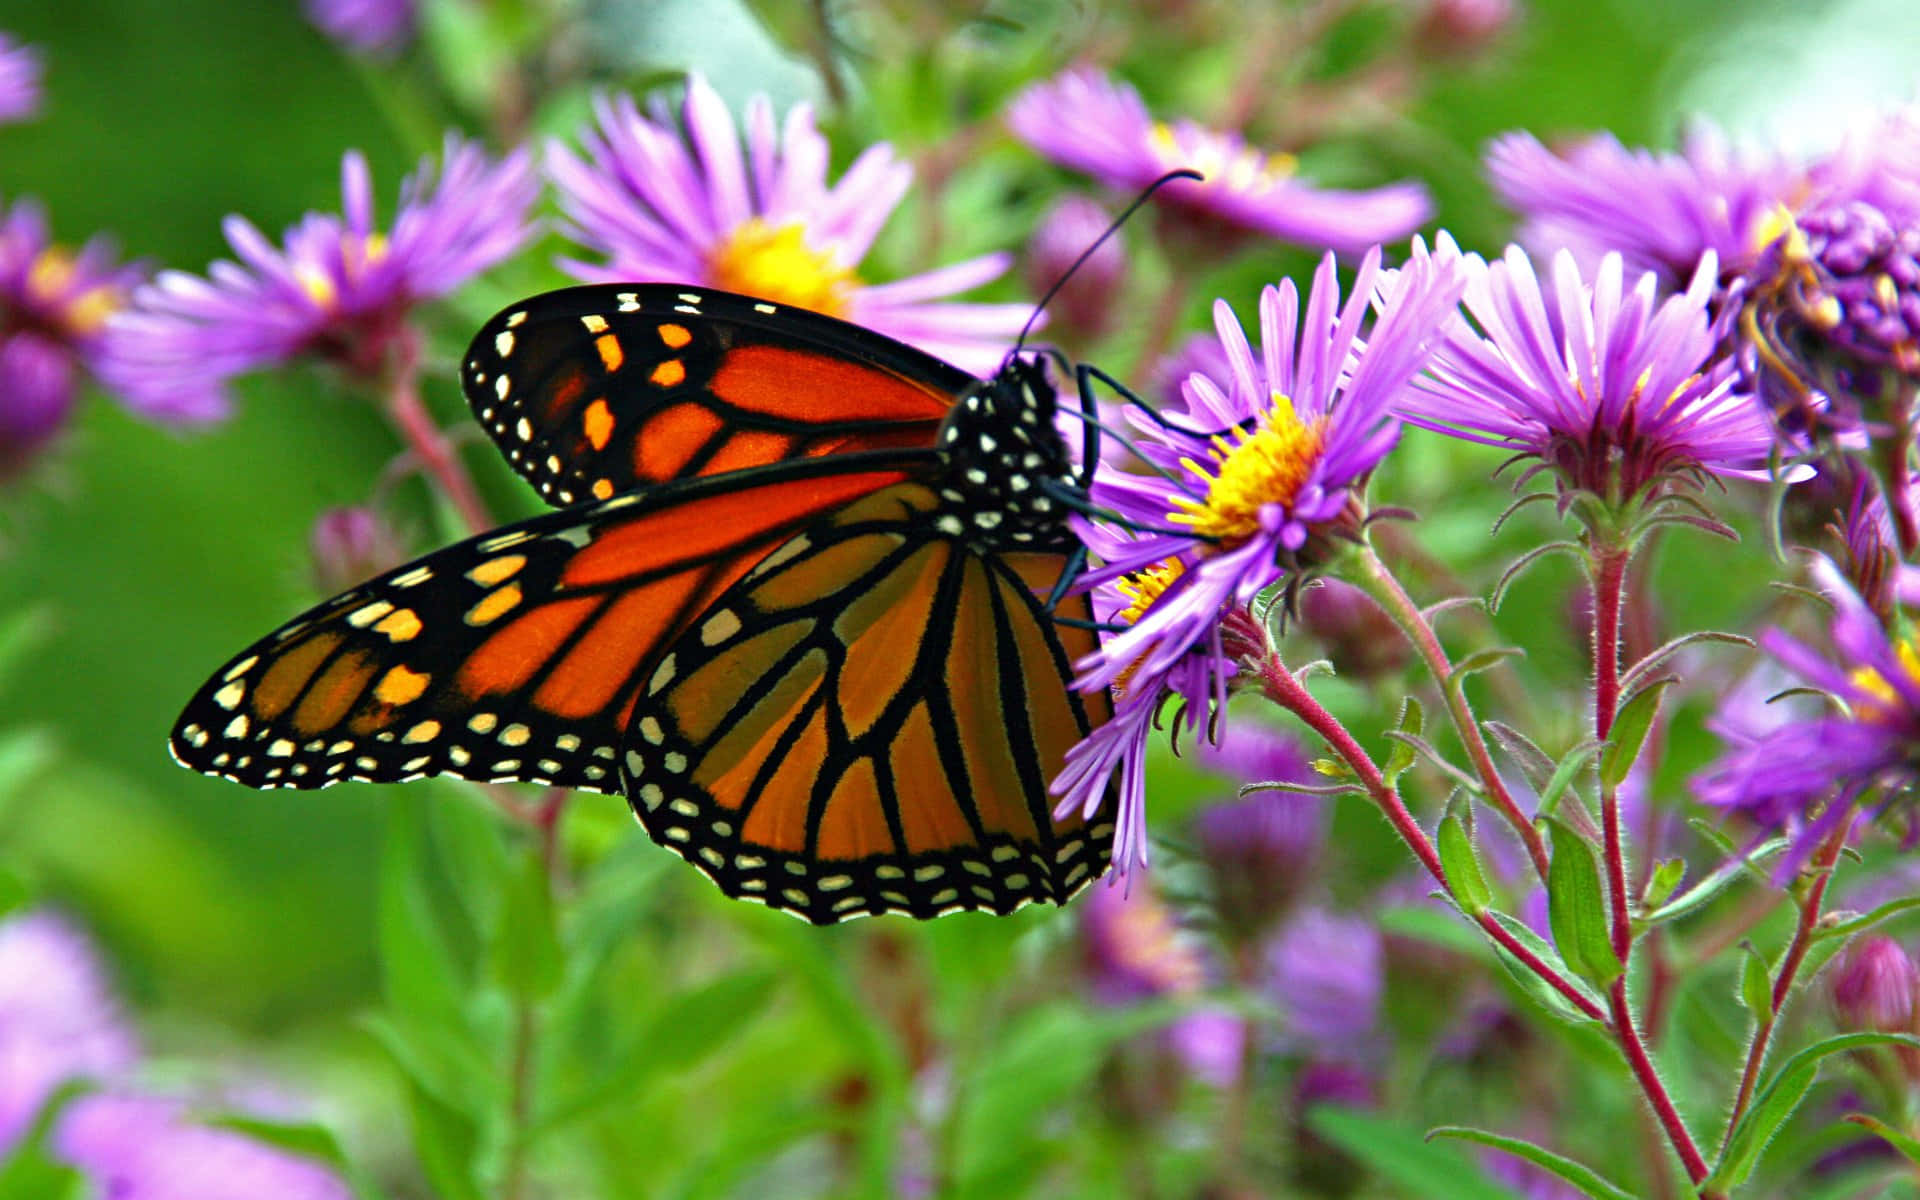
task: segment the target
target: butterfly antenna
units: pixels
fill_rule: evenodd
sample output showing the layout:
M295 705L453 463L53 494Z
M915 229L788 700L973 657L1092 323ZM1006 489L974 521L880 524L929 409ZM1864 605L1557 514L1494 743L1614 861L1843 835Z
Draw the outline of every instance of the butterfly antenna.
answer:
M1035 306L1019 335L1009 357L1020 353L1039 316L1051 300L1084 263L1110 238L1162 187L1176 180L1202 181L1204 177L1197 171L1184 168L1167 172L1146 187L1106 229L1102 234L1086 247L1055 281Z

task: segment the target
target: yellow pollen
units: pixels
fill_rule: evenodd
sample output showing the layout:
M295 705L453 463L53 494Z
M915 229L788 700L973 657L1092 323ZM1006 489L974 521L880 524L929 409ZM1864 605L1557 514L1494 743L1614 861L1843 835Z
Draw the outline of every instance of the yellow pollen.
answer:
M1185 564L1177 558L1169 557L1161 562L1119 579L1115 584L1116 588L1133 603L1115 614L1115 619L1129 625L1134 624L1185 570Z
M342 277L349 282L356 280L369 268L386 258L389 243L383 233L375 231L362 238L353 234L344 234L339 244ZM296 280L317 307L331 308L338 302L340 290L332 272L324 265L310 261L294 263L292 270Z
M1294 176L1297 165L1295 157L1285 153L1265 154L1239 140L1195 125L1184 123L1177 129L1164 122L1156 122L1148 134L1148 144L1160 163L1170 169L1189 168L1203 174L1205 184L1243 192L1270 188Z
M1873 667L1859 667L1850 674L1850 681L1870 698L1857 706L1856 715L1862 720L1882 722L1897 719L1902 706L1902 701L1894 685ZM1920 647L1916 647L1915 639L1909 639L1897 645L1896 654L1899 666L1909 683L1920 683Z
M69 293L76 274L75 258L65 248L50 246L38 255L29 269L25 287L27 294L46 311L58 314L57 319L74 336L86 336L98 332L110 315L124 304L125 296L120 288L104 284Z
M1791 209L1783 204L1778 204L1754 222L1750 247L1756 253L1784 235L1790 239L1783 248L1783 260L1790 263L1805 262L1811 258L1811 251L1804 233L1798 226Z
M708 264L715 287L844 318L849 313L852 292L862 284L851 268L841 264L836 252L817 250L807 244L804 225L797 221L774 227L755 217L738 227L725 242L712 252Z
M1272 410L1256 430L1233 429L1231 437L1216 435L1209 453L1218 474L1191 458L1181 464L1210 482L1205 502L1175 496L1174 503L1182 510L1169 514L1169 520L1190 526L1196 535L1233 543L1242 542L1260 529L1260 512L1268 504L1291 504L1322 452L1324 444L1324 418L1302 422L1290 398L1275 394Z

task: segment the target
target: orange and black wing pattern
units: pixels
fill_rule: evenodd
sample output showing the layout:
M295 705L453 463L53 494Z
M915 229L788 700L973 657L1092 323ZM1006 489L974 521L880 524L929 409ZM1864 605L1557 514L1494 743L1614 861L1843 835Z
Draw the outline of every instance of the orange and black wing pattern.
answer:
M1111 714L1106 696L1082 697L1069 688L1072 660L1095 648L1091 630L1058 624L1041 601L1067 564L1059 552L985 553L938 525L939 495L921 482L904 482L840 507L786 541L717 598L660 656L635 707L619 761L628 796L650 835L703 870L730 896L758 901L821 923L896 911L922 918L968 909L1005 913L1031 901L1062 902L1108 865L1113 829L1110 819L1053 821L1047 788L1071 747ZM1087 619L1085 597L1068 599L1060 615Z
M329 600L247 649L216 672L186 706L171 735L171 752L184 766L255 787L318 788L343 780L396 781L443 773L468 779L536 781L618 794L617 755L643 684L658 678L660 650L714 624L709 607L761 560L828 513L922 471L925 454L869 454L781 463L727 479L693 479L531 519L442 549Z
M462 363L462 381L471 409L511 463L551 504L572 505L689 477L712 475L791 459L895 448L928 448L956 398L980 384L973 376L910 347L837 319L752 298L670 284L614 284L573 287L537 296L505 309L479 331Z

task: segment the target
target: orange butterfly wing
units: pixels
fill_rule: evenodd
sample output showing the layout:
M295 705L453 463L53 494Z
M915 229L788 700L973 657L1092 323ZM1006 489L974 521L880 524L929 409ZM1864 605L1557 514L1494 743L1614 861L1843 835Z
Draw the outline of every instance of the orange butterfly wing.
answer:
M615 760L635 700L658 655L756 562L822 514L903 479L923 464L911 455L865 455L777 464L746 479L696 479L532 519L439 550L321 604L235 657L196 692L177 722L169 746L182 765L256 787L322 787L341 780L394 781L442 772L473 780L528 780L618 793Z
M462 382L471 408L510 462L549 502L567 506L685 477L716 474L796 458L891 448L928 447L955 397L979 382L951 365L888 338L826 316L730 294L666 284L613 284L569 288L537 296L502 311L477 334L463 361Z
M1053 822L1047 787L1071 747L1111 714L1106 697L1083 698L1069 688L1072 659L1095 648L1092 631L1058 624L1039 601L1067 564L1058 552L983 553L934 526L939 497L920 483L902 483L834 510L784 544L727 590L663 654L635 708L621 763L629 797L650 834L710 875L726 894L790 910L818 924L895 910L923 918L965 908L1004 913L1032 901L1062 902L1108 866L1113 828L1110 820ZM1085 596L1075 596L1061 614L1087 620Z

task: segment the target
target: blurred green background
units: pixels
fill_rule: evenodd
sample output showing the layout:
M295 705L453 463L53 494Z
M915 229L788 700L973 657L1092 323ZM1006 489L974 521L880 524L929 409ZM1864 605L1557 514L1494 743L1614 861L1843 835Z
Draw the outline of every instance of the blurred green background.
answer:
M306 544L320 509L362 502L397 448L379 414L316 372L250 379L235 420L187 437L138 422L96 394L51 460L0 499L0 614L12 614L0 692L6 790L0 794L0 860L16 885L75 912L100 936L159 1054L213 1053L266 1061L283 1082L337 1112L350 1145L392 1155L400 1091L362 1020L377 1005L376 896L383 825L400 791L352 784L313 794L257 793L176 769L163 744L179 704L224 656L316 599ZM313 30L292 3L219 0L7 0L0 27L45 50L47 103L39 121L0 129L0 197L40 196L62 242L110 231L128 255L196 272L226 253L220 218L238 211L273 235L308 209L337 210L340 152L358 146L370 156L383 221L428 132L459 117L457 106L429 100L417 54L389 68L355 63ZM1492 133L1523 126L1545 137L1605 127L1630 144L1670 145L1682 112L1702 108L1735 129L1819 138L1851 104L1910 95L1920 54L1920 19L1906 2L1775 4L1690 0L1533 0L1491 52L1436 72L1407 117L1373 137L1384 175L1417 174L1438 194L1442 225L1485 248L1506 228L1477 170L1478 148ZM866 984L896 954L927 963L945 1038L1005 1042L1009 979L1045 986L1023 963L1067 961L1068 921L1054 912L812 932L780 915L723 902L692 872L647 845L616 798L581 796L569 816L568 840L580 862L618 865L649 891L616 958L638 1012L654 1012L685 988L727 979L743 1030L720 1066L661 1088L645 1108L659 1122L622 1153L718 1153L702 1114L734 1112L724 1131L752 1144L747 1111L798 1120L858 1073L860 1025L836 1024L832 1002L849 987L883 1009ZM854 108L838 124L924 154L958 122L991 115L989 101L1095 46L1169 112L1200 97L1224 62L1155 62L1155 7L954 3L925 18L976 31L920 55L849 57L854 76L895 108ZM805 88L810 6L593 0L581 9L608 43L590 56L607 86L697 64L737 99L762 81L722 27L760 21L792 66L780 87ZM447 308L429 398L450 425L464 416L448 364L470 328L513 292L557 281L534 252ZM532 512L532 500L477 445L469 455L499 512ZM1517 632L1563 664L1574 660L1543 585L1537 626ZM965 248L1017 247L1023 212L984 214ZM1505 495L1490 488L1488 502L1440 528L1471 548ZM1204 792L1194 778L1175 773L1155 819L1170 821ZM446 527L419 496L407 496L417 550L437 542ZM1233 276L1241 305L1291 257L1249 265ZM476 806L460 788L432 783L411 789L442 810ZM1049 178L1004 136L992 150L1002 170ZM1049 1026L1004 1052L1043 1061ZM1446 479L1413 477L1407 493L1444 496ZM1339 829L1378 839L1369 818L1345 815ZM1426 452L1419 468L1451 472L1449 455ZM1738 621L1743 609L1721 596L1719 617ZM1092 1195L1114 1166L1085 1174ZM632 1195L652 1188L637 1167Z

